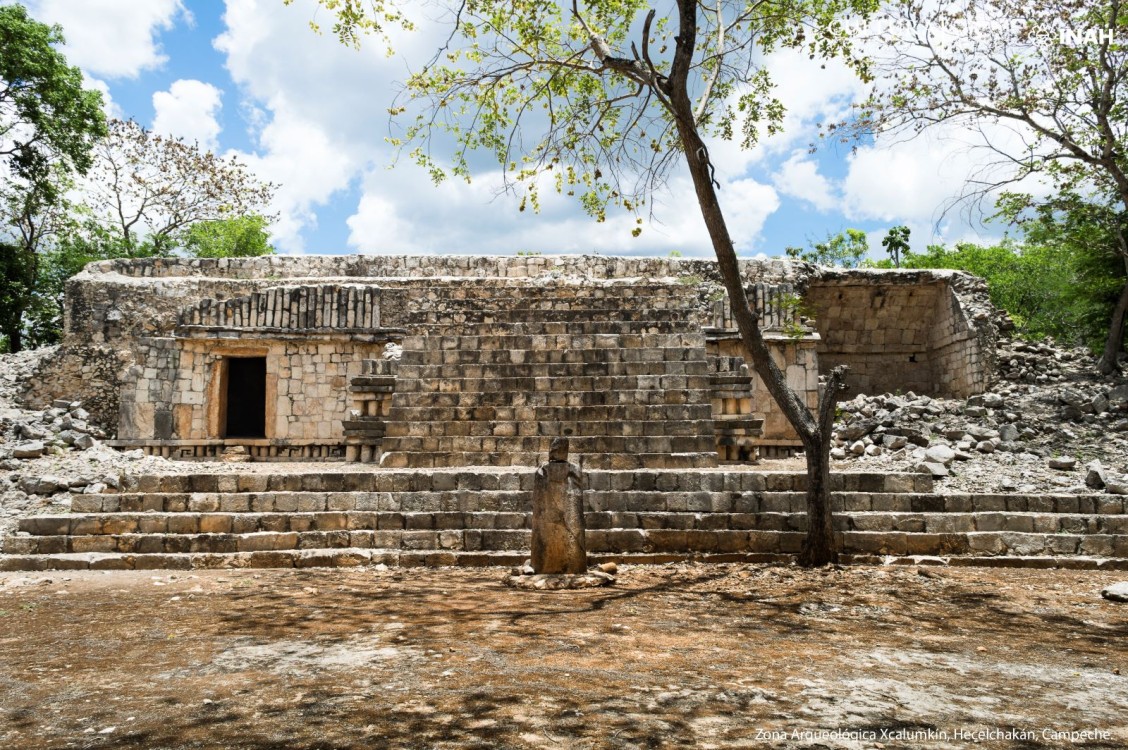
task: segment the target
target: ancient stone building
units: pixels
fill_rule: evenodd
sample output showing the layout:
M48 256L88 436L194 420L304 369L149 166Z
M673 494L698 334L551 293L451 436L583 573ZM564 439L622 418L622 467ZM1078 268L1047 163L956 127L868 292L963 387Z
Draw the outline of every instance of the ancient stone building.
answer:
M68 284L65 343L28 393L32 403L79 397L100 422L116 428L116 445L172 457L208 459L241 445L257 460L337 460L379 462L388 467L532 465L544 460L552 437L567 435L584 465L602 469L703 467L789 452L799 444L757 378L747 369L714 263L696 260L581 256L472 257L322 256L207 260L125 260L94 263ZM773 350L791 385L815 404L821 371L840 363L851 365L849 398L859 391L965 396L982 389L993 366L994 330L980 282L955 272L832 271L781 261L745 261L744 273Z

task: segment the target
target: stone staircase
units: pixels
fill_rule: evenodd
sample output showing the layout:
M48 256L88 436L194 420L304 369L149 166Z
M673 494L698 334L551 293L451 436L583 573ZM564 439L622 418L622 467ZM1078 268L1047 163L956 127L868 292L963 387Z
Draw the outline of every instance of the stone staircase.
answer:
M428 303L412 315L397 374L396 389L387 419L381 466L392 468L536 465L544 460L553 437L569 435L572 455L587 468L708 468L717 464L704 336L694 321L694 288L670 283L622 284L527 283L499 289L453 282L436 288Z
M533 470L517 467L502 470L482 468L254 474L208 474L136 477L124 484L120 494L75 495L71 513L23 519L17 535L4 539L0 570L93 569L161 569L350 566L380 563L404 565L486 565L519 563L528 555ZM1128 569L1128 498L1103 494L1035 495L1007 494L946 495L933 493L931 477L918 474L845 473L832 475L833 501L846 561L875 562L892 555L900 562L941 556L950 564ZM594 470L586 471L588 548L596 560L659 562L689 558L754 561L786 560L800 549L803 539L805 474L781 472L639 469L630 471Z

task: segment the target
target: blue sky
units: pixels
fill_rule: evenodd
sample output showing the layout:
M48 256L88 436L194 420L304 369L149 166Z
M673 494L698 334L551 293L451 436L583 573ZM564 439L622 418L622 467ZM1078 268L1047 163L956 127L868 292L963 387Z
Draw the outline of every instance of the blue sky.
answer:
M436 189L414 165L402 164L390 171L385 110L405 68L400 60L386 58L374 45L359 52L341 47L332 36L318 37L307 27L316 10L312 0L298 0L290 7L277 0L29 0L33 16L63 26L68 42L65 52L108 97L112 114L241 157L258 175L281 185L273 208L280 216L272 230L277 248L286 253L413 252L426 253L600 252L614 254L709 256L711 252L686 177L677 173L655 207L658 224L646 226L640 238L631 238L632 219L624 215L597 225L564 198L548 197L541 215L519 212L515 198L496 197L497 175L486 170L472 185L448 183ZM820 122L840 114L862 90L849 73L831 64L825 71L798 54L783 52L768 60L789 113L784 133L749 153L721 144L712 146L728 220L741 255L779 255L787 245L804 245L851 226L869 232L873 255L881 256L880 239L893 224L909 224L917 250L932 242L997 238L1002 227L970 225L956 213L937 226L943 206L959 189L976 160L954 132L896 144L866 143L854 154L847 146L830 146L812 156L806 152ZM425 35L398 44L406 54L429 43Z

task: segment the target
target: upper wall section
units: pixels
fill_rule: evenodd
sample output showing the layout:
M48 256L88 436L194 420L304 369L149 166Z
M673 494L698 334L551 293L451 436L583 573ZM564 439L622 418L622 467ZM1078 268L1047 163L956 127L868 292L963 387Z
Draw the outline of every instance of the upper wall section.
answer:
M149 259L100 261L91 264L67 283L65 324L67 345L103 344L146 336L171 336L183 307L206 298L221 301L253 295L270 287L339 285L356 286L380 286L381 325L399 326L420 290L425 290L433 279L505 279L566 278L599 281L641 279L678 279L688 284L720 281L715 261L668 258L631 258L592 256L268 256L259 258L219 259ZM783 261L742 260L744 274L749 283L800 283L812 267Z
M483 278L491 277L528 278L550 275L567 275L598 279L650 278L696 276L712 280L719 280L715 261L690 259L641 257L609 257L593 255L510 256L470 256L448 255L421 256L381 255L325 255L321 256L269 256L254 258L196 259L123 259L100 261L88 265L81 276L116 275L149 279L198 278L203 277L237 280L273 280L297 278L343 278L452 277ZM806 264L767 259L740 261L749 281L773 282L791 280L808 268Z
M820 368L824 372L839 364L850 368L843 400L858 393L913 392L920 394L961 397L984 390L994 370L996 329L983 280L955 271L877 270L824 271L808 285L805 301L813 312L821 339L818 348Z

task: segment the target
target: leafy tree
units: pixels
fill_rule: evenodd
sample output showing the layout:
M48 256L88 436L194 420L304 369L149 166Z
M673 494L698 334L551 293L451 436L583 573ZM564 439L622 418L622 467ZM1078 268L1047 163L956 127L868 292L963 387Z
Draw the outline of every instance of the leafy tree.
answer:
M1076 289L1077 279L1072 254L1057 248L1038 243L1021 244L1009 239L997 245L985 246L961 242L951 249L938 245L930 246L924 254L906 254L902 264L906 268L929 268L962 270L984 278L987 282L992 303L1010 314L1020 334L1034 338L1050 336L1064 340L1077 341L1080 334Z
M82 89L82 71L69 65L56 47L64 42L60 27L46 25L31 19L22 5L2 5L0 9L0 160L11 175L26 183L38 184L47 199L52 199L52 166L62 163L66 171L84 173L91 163L90 151L93 145L106 131L100 92Z
M26 254L20 245L10 242L2 242L0 246L0 279L4 280L0 288L0 328L3 338L0 349L14 352L22 350L22 325L24 313L28 306L35 279L34 256Z
M171 252L178 244L180 234L196 223L254 214L262 211L272 198L276 185L261 181L234 157L226 160L183 140L155 134L132 121L113 120L110 124L108 137L98 145L96 163L91 171L86 200L95 220L128 245L141 237L148 237L162 254Z
M1113 207L1066 193L1040 203L1032 214L1024 212L1030 201L1027 196L1005 194L1000 204L1002 216L1020 225L1024 233L1024 254L1041 253L1050 256L1042 273L1065 278L1063 295L1057 305L1069 311L1070 328L1053 334L1088 346L1097 352L1107 345L1108 320L1124 316L1120 292L1127 280L1120 243L1128 234L1128 214Z
M874 42L882 47L875 64L880 84L868 103L871 125L884 134L913 133L943 123L965 127L968 132L1011 131L1017 140L984 136L982 147L994 154L968 186L964 197L986 197L1002 186L1034 175L1051 184L1060 194L1080 196L1117 215L1128 210L1128 16L1121 0L954 0L900 0L891 4ZM1109 325L1099 368L1105 374L1117 369L1128 307L1128 278L1127 274ZM1112 245L1128 270L1128 240L1121 229Z
M32 305L42 249L70 227L69 204L63 198L65 187L69 182L63 163L58 163L51 171L51 179L28 183L16 181L5 183L0 191L0 210L4 223L0 239L0 252L5 256L0 262L0 276L4 283L4 290L0 295L0 332L5 350L16 352L25 347L24 332L25 314Z
M190 256L202 258L245 257L255 257L274 253L274 249L269 243L269 236L266 231L269 222L266 217L259 215L251 215L194 223L184 232L183 249Z
M65 195L72 175L85 173L91 163L91 147L106 132L100 93L82 89L82 71L69 65L55 47L63 42L60 27L42 24L29 17L25 8L19 5L4 5L0 7L0 168L3 172L0 185L0 269L3 286L0 295L0 339L7 350L18 351L23 347L23 319L34 289L38 261L37 252L59 229L65 217Z
M38 254L34 280L23 322L28 345L34 347L58 343L62 337L65 282L79 272L90 262L115 258L135 258L150 257L159 254L159 250L150 239L142 238L125 242L90 219L80 226L72 224L69 231L63 234Z
M455 3L447 17L449 36L432 61L406 81L405 99L392 106L392 114L409 122L400 144L411 147L410 156L439 180L450 175L469 179L471 151L489 151L505 173L508 186L523 192L522 206L537 207L537 181L548 177L559 191L575 196L588 213L602 222L610 205L637 213L677 163L687 167L747 356L803 442L808 461L808 533L800 561L820 565L837 558L828 501L830 432L844 369L832 371L816 414L811 413L774 363L747 300L735 250L717 195L716 168L704 138L711 136L735 140L746 149L755 145L761 134L779 131L785 111L762 64L763 54L782 47L802 49L812 56L841 57L864 75L866 65L852 54L850 28L842 18L847 12L868 13L876 5L872 0L793 0L766 2L680 0L660 13L642 0L590 0L582 7L538 0L481 0ZM386 37L391 28L414 26L389 0L317 0L336 20L332 31L346 44L357 45L365 33ZM455 142L450 166L433 157L431 146L448 135Z
M820 265L848 268L856 268L861 265L869 249L865 232L855 229L848 229L835 235L828 235L824 242L812 243L810 251L804 251L800 248L788 247L785 251L789 257Z
M910 230L908 226L902 225L891 227L882 241L882 245L886 250L889 255L893 267L900 267L902 258L909 252L910 248L909 242Z

